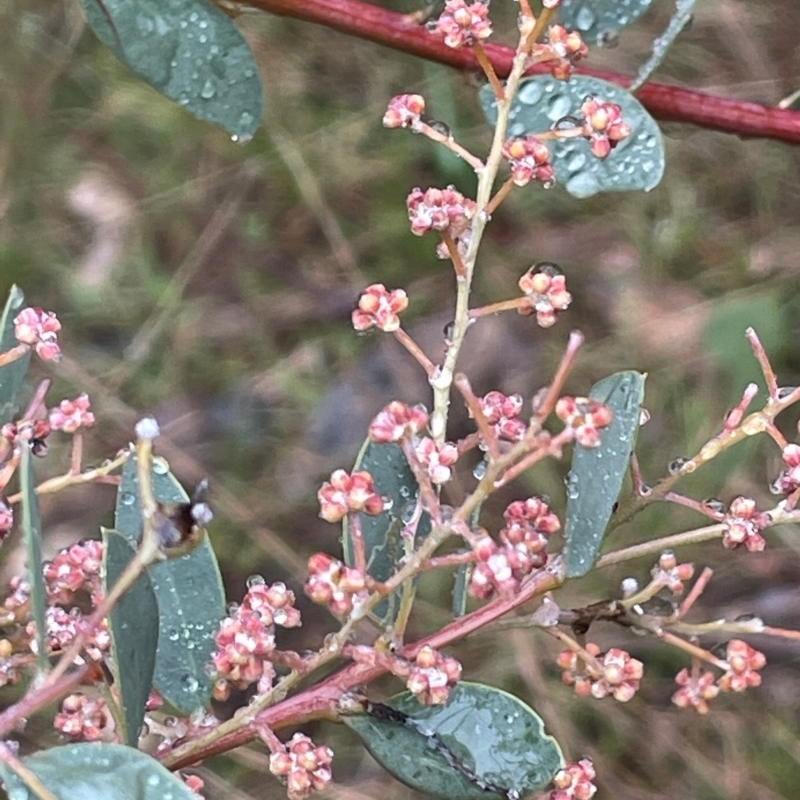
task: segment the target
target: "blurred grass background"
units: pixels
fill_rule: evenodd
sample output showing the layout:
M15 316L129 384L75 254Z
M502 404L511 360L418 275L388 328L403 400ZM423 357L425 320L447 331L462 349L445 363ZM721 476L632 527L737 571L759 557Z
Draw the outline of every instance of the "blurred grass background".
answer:
M290 648L314 647L334 624L301 596L305 559L317 549L338 550L338 533L317 517L316 487L332 468L351 465L372 415L390 399L427 401L424 377L392 339L354 336L348 317L361 287L376 280L409 291L408 328L435 358L453 305L453 277L433 255L433 240L410 235L403 201L411 187L454 183L469 193L475 181L462 164L426 141L379 125L388 98L404 90L424 93L430 114L447 122L460 141L481 155L490 138L476 103L474 82L450 70L315 26L254 13L239 19L262 67L268 110L264 129L246 146L234 144L226 133L195 120L133 77L91 34L75 1L9 0L0 7L0 293L18 282L32 304L55 310L63 322L64 362L36 373L56 376L51 401L87 390L100 421L88 442L90 464L111 455L131 438L135 420L152 412L162 424L161 452L187 486L209 476L217 515L211 533L231 600L241 598L249 574L285 581L296 590L306 625L278 641ZM668 164L664 180L651 194L607 194L585 201L535 187L513 194L490 224L473 305L515 295L517 277L535 261L555 261L566 271L575 302L552 331L541 331L530 318L508 316L482 320L469 334L463 365L479 394L496 388L529 396L548 381L572 327L584 330L588 342L568 387L577 394L611 371L631 367L648 373L646 404L653 418L638 438L643 474L655 482L673 458L697 451L758 371L743 335L750 324L759 332L784 386L800 383L799 319L800 211L797 147L665 125ZM708 719L671 707L674 674L686 663L682 655L614 628L600 627L591 634L602 646L623 646L647 663L643 689L628 706L576 700L559 681L554 642L527 632L487 634L455 648L466 675L511 690L540 711L569 758L595 758L603 798L796 799L800 774L798 645L752 638L769 656L763 688L718 700ZM699 2L695 19L655 77L711 92L773 104L800 85L799 12L794 0ZM747 555L711 544L680 555L715 568L715 579L697 606L696 619L750 612L777 626L798 627L800 560L796 526L769 532L766 553ZM760 440L743 444L679 487L698 499L748 494L766 508L775 502L767 487L782 468L777 447ZM111 488L98 485L44 499L47 554L111 521ZM337 750L335 797L413 796L379 769L346 731L324 725L310 732ZM267 775L264 750L254 747L215 761L205 773L209 797L279 798L285 791ZM661 2L611 50L593 50L590 64L633 74L667 21L672 4ZM703 519L683 509L658 505L615 535L614 548L700 525ZM625 575L645 581L652 563L647 560L582 580L558 593L561 605L580 605L612 595ZM513 497L545 492L563 510L565 464L540 465L488 508L490 522ZM445 622L451 588L444 576L425 577L414 638ZM43 473L66 469L67 450L54 444ZM7 576L21 568L14 540L2 552ZM494 4L499 30L509 30L517 9ZM789 440L797 437L797 412L779 420ZM469 430L456 410L452 436ZM468 468L451 494L470 488Z

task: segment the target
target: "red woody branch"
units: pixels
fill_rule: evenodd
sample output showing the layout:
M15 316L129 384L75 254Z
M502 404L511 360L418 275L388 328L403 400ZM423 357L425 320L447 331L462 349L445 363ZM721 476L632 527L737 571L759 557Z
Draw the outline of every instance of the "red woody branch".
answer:
M275 14L317 23L397 50L464 70L481 71L473 52L468 48L456 50L450 48L411 17L356 0L246 0L250 6ZM776 139L800 144L800 112L721 97L675 86L648 82L638 93L638 98L655 118L692 124L737 135ZM505 78L511 66L513 49L499 45L485 44L485 49L498 75ZM632 77L605 71L581 68L576 72L601 78L625 87L632 82ZM546 66L540 65L530 70L530 74L547 72Z

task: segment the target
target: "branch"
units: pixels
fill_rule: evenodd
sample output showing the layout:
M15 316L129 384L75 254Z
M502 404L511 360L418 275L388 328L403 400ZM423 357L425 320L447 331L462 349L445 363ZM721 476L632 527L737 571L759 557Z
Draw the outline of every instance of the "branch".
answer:
M442 40L428 31L411 17L356 0L247 0L248 5L278 15L292 17L312 22L398 50L460 69L483 73L473 52L468 48L455 50L445 46ZM665 84L647 83L636 96L655 118L666 121L678 121L738 135L777 139L800 144L800 112L730 99ZM512 48L484 43L484 50L499 77L504 78L510 71L514 53ZM627 87L634 81L632 77L606 71L577 68L578 74L590 75ZM548 73L547 65L539 65L530 69L527 74Z

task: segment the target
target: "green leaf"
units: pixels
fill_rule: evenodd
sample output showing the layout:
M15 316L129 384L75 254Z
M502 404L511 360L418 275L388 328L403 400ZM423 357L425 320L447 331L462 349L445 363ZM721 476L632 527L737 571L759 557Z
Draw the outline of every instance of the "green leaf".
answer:
M259 127L263 114L263 92L256 62L247 42L229 17L208 0L81 0L89 22L99 38L135 73L165 96L175 101L201 119L224 126L237 140L249 140Z
M655 0L564 0L559 10L560 21L569 29L578 30L589 44L594 43L602 46L615 38L619 30L634 22L648 10Z
M368 572L375 580L383 582L396 572L406 554L406 541L402 535L407 520L415 512L419 486L400 446L367 441L357 459L354 470L367 470L373 477L377 493L390 501L390 507L378 516L360 515L361 527L366 551ZM388 596L371 614L382 626L393 623L399 610L400 591ZM355 561L352 538L345 519L343 534L344 559L348 566L354 566ZM417 525L415 543L421 542L431 531L431 520L429 514L423 513Z
M23 511L23 532L26 548L28 575L31 586L31 598L33 606L33 616L36 626L37 660L40 672L44 672L49 666L46 639L46 618L45 611L47 604L42 565L41 525L38 497L35 490L36 484L32 461L33 458L30 447L23 443L21 449L20 479Z
M608 405L614 414L611 424L602 431L600 445L595 448L585 448L576 444L567 486L566 534L565 560L567 577L578 577L587 573L596 562L614 506L619 496L635 442L644 394L645 374L628 371L614 374L598 382L591 390L590 397Z
M542 789L563 765L563 757L557 742L544 732L543 721L532 709L515 697L498 689L480 684L461 682L453 689L447 706L423 706L408 692L391 698L389 706L400 713L392 720L392 714L346 716L343 721L356 732L375 759L400 781L425 794L453 800L485 800L490 797L528 795Z
M692 22L692 12L697 0L676 0L676 9L665 32L654 40L651 57L641 67L634 82L627 88L631 92L635 92L644 84L665 58L670 47L679 34Z
M598 159L591 152L588 141L584 139L563 139L548 143L557 180L575 197L585 198L602 191L652 190L660 181L665 167L664 143L659 127L637 99L620 87L598 78L574 75L567 83L548 76L535 76L522 81L510 112L509 136L520 136L545 132L561 119L576 114L587 96L594 96L599 100L619 104L624 120L632 126L631 135L617 145L606 159ZM484 112L491 124L495 123L497 116L495 97L490 86L481 88L480 99Z
M31 350L18 359L0 368L0 425L13 420L18 409L17 397L22 386L31 358ZM14 319L24 306L25 299L22 291L15 284L10 291L0 324L0 352L6 352L19 344L14 334Z
M58 800L166 800L197 800L197 795L192 792L180 778L170 772L152 757L132 748L110 743L80 743L53 748L23 759L25 765ZM0 771L10 800L35 800L38 795L26 789L25 785L7 766L0 764Z
M120 693L122 710L125 722L125 741L136 748L145 714L145 706L152 688L158 641L159 622L158 607L150 578L144 573L116 604L110 615L110 628L117 683ZM135 550L125 536L113 530L103 529L104 552L103 577L106 594L111 589L135 555Z
M158 604L159 637L154 678L154 685L170 703L186 715L208 706L214 682L205 670L215 646L214 637L220 621L225 616L225 599L218 565L211 545L207 539L187 555L154 565L148 571ZM115 527L131 542L137 542L141 531L142 521L135 455L126 462L117 497ZM163 459L154 459L153 488L156 499L162 503L186 502L188 497Z

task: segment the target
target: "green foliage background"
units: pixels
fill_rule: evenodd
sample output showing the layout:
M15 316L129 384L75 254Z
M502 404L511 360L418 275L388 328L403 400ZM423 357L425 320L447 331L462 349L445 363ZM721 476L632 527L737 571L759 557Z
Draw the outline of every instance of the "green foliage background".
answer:
M435 355L452 301L452 277L433 254L433 242L409 234L403 200L413 185L473 184L463 165L420 138L379 125L388 97L400 91L422 91L434 116L446 121L459 139L479 152L489 140L471 83L456 73L314 26L253 13L239 19L260 63L272 116L248 146L235 145L223 131L197 121L130 75L86 28L77 2L10 0L0 6L0 290L19 282L33 303L59 312L66 358L56 369L52 400L88 391L100 421L88 444L94 463L124 447L140 415L155 412L164 430L159 449L187 486L209 475L217 514L211 533L231 599L242 597L245 577L256 571L299 588L309 553L339 548L336 529L317 519L314 497L318 481L333 468L353 463L370 416L389 399L427 400L425 380L393 340L353 335L348 316L361 286L374 281L405 287L412 298L409 329ZM613 370L634 369L649 373L645 403L653 418L638 437L644 475L655 480L673 457L689 454L715 432L747 382L759 376L742 334L748 324L758 329L786 386L800 381L798 341L800 252L798 149L786 145L666 124L668 165L663 183L650 194L606 195L579 202L558 189L520 191L496 214L481 261L475 304L512 296L518 276L535 260L555 261L567 272L575 304L549 333L511 315L481 322L469 335L464 365L478 393L494 388L531 394L547 381L572 327L583 329L588 342L569 388L579 393ZM800 768L797 709L798 647L754 640L770 657L763 688L721 701L707 720L671 708L672 678L684 661L661 646L614 629L597 629L599 644L625 646L648 665L643 691L628 707L577 701L559 682L552 643L520 631L470 640L457 650L468 675L515 692L540 712L568 756L596 759L603 795L619 799L795 798ZM794 0L699 3L695 21L656 76L728 96L774 103L798 86ZM755 612L774 625L799 628L797 590L800 568L796 529L772 532L766 553L748 557L711 544L691 554L697 563L715 566L715 579L697 608L706 616ZM765 505L780 464L776 448L756 443L740 447L681 487L696 497L752 495ZM46 554L111 522L113 489L98 485L43 500ZM336 780L370 797L385 790L386 779L345 730L312 730L336 748ZM634 74L672 8L663 2L623 35L619 50L593 51L591 63ZM266 755L257 749L210 764L245 797L283 797L283 788L264 781ZM488 506L489 522L511 498L542 491L563 511L565 465L546 463ZM615 547L701 523L690 512L656 506L616 536ZM570 584L560 596L575 605L609 596L627 574L646 579L649 562ZM417 635L444 621L450 598L447 580L425 576ZM300 597L307 623L279 640L287 647L315 646L332 624ZM31 725L22 746L29 749L55 741L47 727ZM20 568L13 541L1 553L7 577ZM54 445L47 466L60 472L67 453ZM232 791L208 775L210 797L230 797ZM788 437L796 436L796 416L782 421ZM493 5L508 26L515 9ZM410 797L408 791L391 783L393 797ZM456 412L453 434L468 430Z

